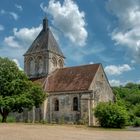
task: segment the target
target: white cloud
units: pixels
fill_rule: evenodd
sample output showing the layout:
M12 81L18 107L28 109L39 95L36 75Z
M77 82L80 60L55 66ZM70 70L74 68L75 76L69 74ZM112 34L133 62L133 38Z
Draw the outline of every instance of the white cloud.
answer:
M3 43L2 42L2 47L0 49L0 56L5 57L9 57L11 59L15 59L20 60L20 65L18 66L23 68L23 63L24 63L23 59L23 55L27 50L33 41L39 33L42 27L41 26L40 24L38 27L26 28L19 28L21 29L14 28L13 30L13 34L10 36L5 37ZM19 61L14 60L17 62Z
M4 26L0 24L0 31L3 31L4 30Z
M133 83L140 84L140 80L134 81L130 80L124 81L123 82L119 80L111 79L113 80L109 80L110 85L113 86L124 86L128 83Z
M107 5L108 9L117 17L118 21L118 27L115 28L111 35L113 40L115 41L117 45L119 45L124 46L128 48L128 50L131 50L131 54L134 58L135 60L140 61L140 1L138 0L108 0Z
M112 79L114 80L109 80L110 85L113 86L119 86L123 84L118 80L116 80Z
M20 67L20 64L17 58L16 60L15 57L13 60L17 65L20 70L24 70Z
M23 7L21 5L17 4L15 4L15 7L21 11L23 10Z
M15 37L13 36L8 36L10 37L5 37L4 39L4 43L10 47L15 48L20 48L21 47L17 41L15 41Z
M43 11L49 14L53 17L53 24L61 30L63 34L67 37L74 43L77 45L82 46L86 45L86 41L88 34L85 28L86 24L85 19L85 13L80 11L78 5L72 0L64 0L63 4L62 5L59 1L51 0L50 1L48 7L47 6L43 6L43 4L42 2L40 6Z
M17 13L13 12L9 12L9 13L13 18L14 20L18 20L19 16L18 17Z
M3 14L5 14L7 12L3 9L1 9L0 13Z
M94 64L94 62L92 61L90 62L88 63L90 64Z
M137 62L135 60L131 60L131 64L135 64Z
M8 14L9 15L15 20L18 20L19 17L17 13L11 11L9 12L10 11L5 11L3 8L0 12L2 15Z
M125 72L130 71L133 69L127 64L123 64L125 65L114 66L116 65L110 65L105 67L105 72L109 75L120 75Z
M25 47L29 47L29 44L30 46L33 40L34 40L41 30L42 26L41 25L37 27L27 28L22 28L18 30L19 29L15 28L13 30L13 35L11 36L5 37L4 42L4 43L10 47L17 48Z
M28 28L22 28L18 30L17 28L14 28L13 31L15 38L19 39L19 40L28 44L29 44L34 40L41 30L42 28L41 24L40 26L36 27Z

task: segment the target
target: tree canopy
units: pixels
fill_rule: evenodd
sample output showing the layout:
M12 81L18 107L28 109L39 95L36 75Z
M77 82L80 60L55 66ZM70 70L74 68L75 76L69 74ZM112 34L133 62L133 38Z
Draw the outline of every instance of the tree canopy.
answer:
M138 126L138 122L140 127L140 112L139 114L140 108L140 84L134 83L128 83L124 86L117 87L113 87L113 91L116 96L116 103L121 106L125 107L128 112L129 116L129 124L131 125L135 125L135 122Z
M19 70L19 69L15 63L7 58L1 58L0 56L0 113L2 116L2 122L6 122L6 119L9 113L12 112L22 112L24 108L26 108L30 109L34 106L38 107L43 102L45 98L45 94L41 86L35 84L28 80L28 78L24 73L23 71Z
M125 101L126 102L131 104L132 105L140 104L140 85L138 84L132 83L128 83L124 86L117 87L113 87L113 91L117 98L117 100L121 100L120 99Z

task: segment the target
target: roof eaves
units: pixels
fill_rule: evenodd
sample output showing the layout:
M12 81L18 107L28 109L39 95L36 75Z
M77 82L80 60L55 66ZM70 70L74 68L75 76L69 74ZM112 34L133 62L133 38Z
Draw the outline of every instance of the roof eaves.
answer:
M92 93L94 91L90 90L81 90L77 91L45 91L51 94L49 95L53 95L64 94L72 94L79 93L77 94L82 93Z

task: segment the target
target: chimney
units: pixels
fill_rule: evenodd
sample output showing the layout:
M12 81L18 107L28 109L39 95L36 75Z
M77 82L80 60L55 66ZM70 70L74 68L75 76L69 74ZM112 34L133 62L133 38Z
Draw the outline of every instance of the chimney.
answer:
M48 20L46 16L43 20L43 29L45 32L48 28Z

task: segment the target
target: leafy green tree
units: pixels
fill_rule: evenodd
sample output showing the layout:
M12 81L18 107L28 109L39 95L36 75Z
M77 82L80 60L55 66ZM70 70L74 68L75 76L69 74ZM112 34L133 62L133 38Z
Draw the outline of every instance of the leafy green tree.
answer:
M94 111L95 117L97 117L99 122L102 127L109 128L121 128L125 126L127 122L128 118L128 116L127 111L123 107L118 105L114 103L99 103L95 109Z
M140 117L140 104L138 104L133 107L133 111L136 117Z
M140 125L140 118L138 117L137 116L134 120L133 126L134 125L135 127L139 127Z
M134 89L138 89L138 84L137 84L130 82L131 83L127 83L125 86L125 88Z
M140 94L134 93L133 94L129 94L126 98L125 96L125 101L127 101L131 103L131 105L135 105L140 103Z
M140 110L139 108L140 106L139 107L140 101L140 84L132 83L128 83L124 86L117 87L113 87L113 91L116 97L116 103L119 105L124 107L124 109L125 107L129 115L129 123L130 125L135 124L137 124L139 122L140 112L139 114Z
M20 71L15 63L7 58L0 58L0 113L2 116L2 122L6 122L7 117L10 112L22 112L24 108L32 109L33 106L38 106L43 102L45 98L45 94L42 89L41 86L35 84L28 80L27 76L25 75L23 71Z

